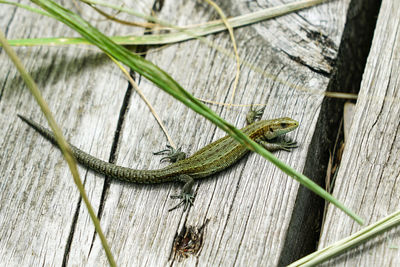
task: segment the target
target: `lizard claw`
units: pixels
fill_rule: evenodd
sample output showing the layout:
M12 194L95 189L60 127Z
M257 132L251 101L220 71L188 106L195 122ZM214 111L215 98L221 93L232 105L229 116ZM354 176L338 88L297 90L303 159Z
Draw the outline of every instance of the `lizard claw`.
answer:
M194 196L192 194L188 193L185 193L183 192L179 195L177 195L169 196L173 199L182 199L182 201L177 204L177 205L170 209L169 208L169 212L178 208L184 205L184 211L186 211L189 206L193 205Z
M162 161L167 160L170 162L176 162L186 158L186 153L182 152L181 148L176 149L169 145L166 145L167 149L152 153L154 154L152 155L168 155L160 160L160 162L164 162Z
M280 148L286 151L290 151L291 149L296 148L298 147L297 142L289 140L282 140L280 144Z

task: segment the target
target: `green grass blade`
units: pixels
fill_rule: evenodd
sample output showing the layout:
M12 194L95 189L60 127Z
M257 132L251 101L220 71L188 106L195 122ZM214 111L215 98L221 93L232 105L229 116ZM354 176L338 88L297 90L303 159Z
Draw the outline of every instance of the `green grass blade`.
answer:
M100 223L90 203L79 175L76 162L71 150L55 120L47 104L43 98L33 79L25 69L23 65L13 50L8 44L4 34L0 30L0 42L3 46L4 49L20 73L30 91L39 105L47 120L54 134L61 151L68 164L75 183L86 206L98 234L100 238L110 264L110 266L116 266L116 264L101 228Z
M0 4L5 4L14 5L18 7L23 8L29 11L37 13L41 15L43 15L51 17L53 16L46 12L45 12L42 10L26 5L15 2L6 1L2 0L0 0ZM10 44L11 44L9 39L8 42Z
M289 265L290 267L299 266L314 266L327 260L331 258L339 255L343 253L349 249L359 245L367 241L371 238L381 233L386 231L395 226L400 224L400 210L371 225L357 232L352 235L337 242L327 247L310 254L303 258Z
M178 32L162 34L158 34L139 36L118 36L110 37L111 40L118 44L127 45L160 45L174 43L184 41L227 30L222 21L215 21L203 24L186 27L178 27L167 22L159 20L150 16L145 16L131 9L114 5L107 2L97 1L84 1L86 2L113 8L116 10L124 12L156 22L162 25L176 29ZM328 0L303 0L297 2L270 8L232 18L227 20L233 28L241 27L286 14L326 2ZM58 38L44 38L22 39L9 40L9 43L14 46L56 45L77 44L92 44L83 38L76 38L60 37ZM43 12L28 6L17 5L35 12ZM0 3L4 3L18 5L16 3L0 0ZM46 12L44 15L53 16Z
M31 0L35 3L64 23L78 32L87 40L129 67L133 70L139 73L151 81L159 87L198 113L202 115L214 123L241 143L246 145L251 149L257 152L280 168L283 171L297 180L305 186L342 210L360 224L362 224L362 219L312 181L292 168L286 165L275 157L272 154L250 139L239 130L234 127L218 116L205 105L199 101L184 89L162 69L150 62L139 56L134 54L124 47L115 43L77 15L65 9L54 2L49 0Z

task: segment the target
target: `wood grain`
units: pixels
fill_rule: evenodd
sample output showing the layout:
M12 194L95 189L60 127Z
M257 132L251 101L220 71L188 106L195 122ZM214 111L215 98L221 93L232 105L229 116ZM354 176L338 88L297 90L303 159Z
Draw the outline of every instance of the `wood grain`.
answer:
M1 146L0 167L1 171L0 210L1 230L0 263L9 266L59 266L64 262L81 263L89 252L93 235L93 228L85 232L74 230L76 217L82 210L86 212L68 169L58 150L41 138L18 119L15 114L21 113L45 124L45 120L29 92L3 50L1 56L1 82L0 123L1 127L0 140ZM44 97L68 139L90 153L108 161L116 129L119 113L128 84L114 64L96 49L84 46L82 47L45 47L21 48L15 49L26 67L36 81ZM28 38L52 36L77 36L62 23L11 6L1 5L0 25L5 29L8 38ZM104 178L80 168L80 173L93 206L98 211L104 183ZM73 251L69 254L74 256L70 262L67 257L71 235L80 240L79 251L80 258L76 258ZM115 34L115 29L99 22L98 26L109 34ZM95 16L88 8L81 10L88 16ZM93 226L88 218L85 224ZM124 33L128 29L119 29Z
M175 264L180 265L276 265L281 262L289 231L295 229L298 235L291 236L293 242L302 242L301 237L309 232L299 226L311 225L305 218L319 215L298 206L299 184L257 155L250 155L233 168L198 183L195 188L196 200L189 212L179 210L168 212L175 202L168 197L179 191L180 184L169 184L146 186L122 183L113 181L108 185L101 176L80 168L90 200L100 216L102 226L118 264L122 266ZM16 118L17 113L27 115L43 123L42 116L14 69L2 51L1 60L1 91L0 140L1 144L0 165L0 261L12 265L37 265L107 266L107 260L87 213L81 202L65 164L57 150ZM235 30L236 37L242 62L241 77L233 102L237 104L261 103L267 106L263 119L288 116L300 121L300 129L288 135L301 145L291 153L280 152L275 155L301 172L306 163L310 145L321 110L323 95L328 86L344 28L349 1L334 1L303 11ZM160 167L159 158L153 156L152 152L162 149L167 140L144 103L135 92L125 95L131 90L120 72L103 54L85 49L74 47L51 47L19 48L17 51L36 80L70 141L84 150L105 160L110 159L113 142L118 139L115 156L117 164L140 169ZM197 97L224 103L230 102L235 71L234 57L223 54L222 50L233 51L227 32L205 37L205 41L194 40L148 51L146 58L163 68L187 90ZM141 77L135 76L141 88L162 118L174 141L190 154L225 134L210 123L185 107ZM43 36L75 36L63 24L8 6L0 8L0 25L7 28L7 38L29 38ZM198 23L218 18L218 14L203 1L165 1L157 16L179 25ZM204 225L207 219L201 249L197 256L180 261L171 255L174 238L185 227ZM218 2L229 17L281 4L279 0L267 1L244 1ZM96 20L96 15L85 6L79 11L109 35L143 34L143 30L134 30ZM225 107L210 105L218 114L239 127L243 127L248 107ZM125 3L148 15L154 3L150 1L137 1L142 4ZM306 250L297 248L290 257L298 257ZM299 209L303 216L293 219L294 209ZM122 128L117 132L118 121L122 122Z
M383 0L378 19L371 49L365 70L358 99L355 110L355 114L336 181L333 194L340 199L345 199L345 204L354 210L366 220L366 224L371 224L398 210L400 195L399 190L400 168L399 158L400 152L400 125L399 121L400 107L400 76L399 72L400 62L400 2ZM350 266L398 266L400 262L399 251L396 247L399 243L398 226L387 233L379 236L339 257L325 265ZM341 239L361 229L362 228L344 216L333 207L329 207L319 246L321 248Z
M149 187L112 183L105 202L102 220L106 225L111 243L121 265L134 264L163 265L172 261L170 253L172 249L174 237L186 226L200 227L209 219L204 236L204 244L198 258L190 257L180 264L223 265L276 265L280 257L298 192L298 184L256 155L251 155L235 167L218 175L218 179L211 178L200 182L196 188L196 202L188 214L177 211L169 214L167 210L175 203L167 197L180 189L176 184ZM243 61L242 76L234 102L243 104L262 103L267 105L266 118L289 116L301 121L302 127L290 136L300 142L302 147L292 153L278 152L277 156L301 171L307 155L307 147L311 140L319 113L323 96L300 90L305 88L321 92L327 87L329 79L292 60L280 48L281 44L274 39L282 37L287 47L317 46L314 40L306 39L302 43L287 37L309 26L309 23L295 14L235 31L240 54ZM167 47L159 52L151 52L147 58L164 69L182 85L197 97L227 103L231 97L235 66L234 60L225 56L203 42L195 40ZM118 164L140 168L156 168L161 165L151 152L159 150L166 140L140 99L134 94L126 115L121 135ZM187 151L191 153L225 134L146 81L141 79L140 86L152 103L158 104L156 108L161 115L174 140ZM196 23L217 18L216 14L207 4L182 1L166 2L159 16L181 25ZM305 17L314 18L312 25L318 25L321 17L341 21L336 27L343 27L345 15L342 2L316 8L300 13ZM243 126L247 108L225 108L211 106L217 113L238 126ZM247 7L238 1L229 6L222 6L230 16L255 10L261 7ZM229 37L226 33L206 37L217 48L231 49ZM96 240L89 262L104 261L104 256L97 252L101 248ZM311 50L304 54L300 51L295 55L304 57L304 61L312 56L318 57L322 48ZM334 35L333 40L341 39L326 28L327 33ZM268 34L260 33L258 29L267 29ZM321 66L330 65L322 61ZM134 252L135 257L125 251Z

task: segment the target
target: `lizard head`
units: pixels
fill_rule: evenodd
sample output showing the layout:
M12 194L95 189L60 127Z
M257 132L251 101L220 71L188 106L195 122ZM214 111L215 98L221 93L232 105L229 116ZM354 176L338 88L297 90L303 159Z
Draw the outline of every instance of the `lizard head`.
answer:
M263 135L267 140L275 138L279 136L287 133L297 128L299 124L297 121L288 117L283 117L285 118L280 118L271 120L261 121L264 124L262 128L263 128Z

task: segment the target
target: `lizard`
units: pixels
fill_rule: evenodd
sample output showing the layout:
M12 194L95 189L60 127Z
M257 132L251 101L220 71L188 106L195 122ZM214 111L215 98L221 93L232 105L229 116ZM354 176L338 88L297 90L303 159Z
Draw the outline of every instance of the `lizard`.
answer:
M170 198L178 198L183 200L179 204L169 210L170 211L184 204L184 211L188 206L193 204L194 197L192 193L192 188L195 180L210 176L227 168L235 163L250 151L246 146L241 144L232 137L228 135L198 150L198 151L191 156L186 158L179 149L171 151L170 156L166 157L172 161L177 161L163 168L154 170L140 170L119 166L99 159L89 154L70 144L73 155L80 164L96 172L115 179L127 182L146 184L151 184L169 182L180 182L184 183L182 190L180 195L174 195ZM281 140L277 138L297 128L299 124L296 120L286 117L268 120L254 121L260 117L263 110L251 110L247 117L248 125L240 130L247 135L253 140L271 152L278 150L289 150L296 147L296 142ZM57 142L52 132L34 121L21 115L17 116L38 132L49 141L58 147Z

